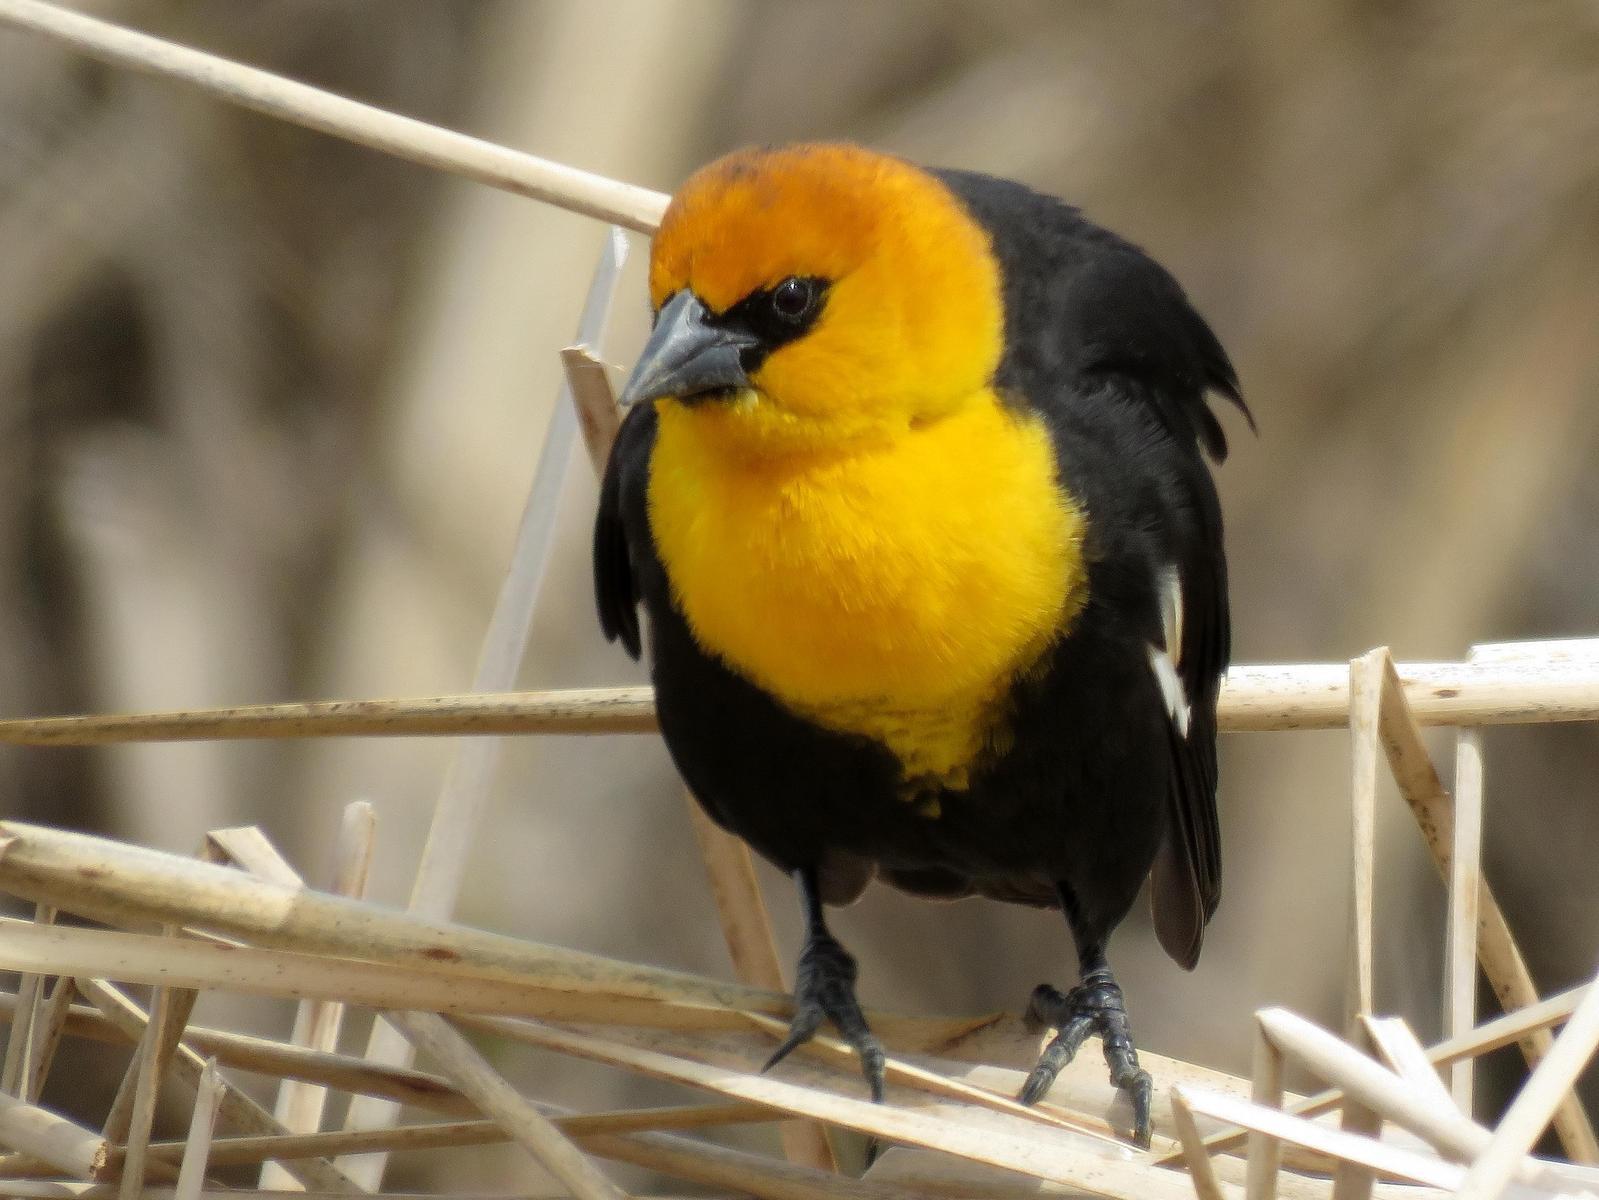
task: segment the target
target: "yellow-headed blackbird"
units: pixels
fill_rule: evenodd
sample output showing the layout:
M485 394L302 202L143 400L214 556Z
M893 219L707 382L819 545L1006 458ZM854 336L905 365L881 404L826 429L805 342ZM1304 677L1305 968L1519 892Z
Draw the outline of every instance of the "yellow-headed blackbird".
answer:
M1219 502L1200 447L1219 462L1227 447L1206 395L1215 391L1243 408L1234 371L1216 338L1163 267L1068 206L1016 183L959 170L931 170L853 146L816 144L738 152L698 171L672 200L653 245L649 288L657 320L622 396L628 411L604 478L593 551L598 605L605 634L640 654L639 602L647 615L660 725L676 764L707 813L797 880L808 925L791 1030L774 1063L830 1018L859 1054L875 1097L882 1094L883 1054L855 999L856 963L827 930L823 905L851 902L873 878L930 898L987 897L1063 910L1078 951L1080 982L1066 994L1041 984L1028 1004L1031 1022L1058 1030L1022 1090L1025 1102L1041 1097L1090 1032L1100 1034L1113 1081L1132 1095L1136 1139L1148 1143L1151 1078L1139 1066L1105 944L1151 873L1156 934L1173 959L1191 969L1220 890L1214 711L1230 640Z

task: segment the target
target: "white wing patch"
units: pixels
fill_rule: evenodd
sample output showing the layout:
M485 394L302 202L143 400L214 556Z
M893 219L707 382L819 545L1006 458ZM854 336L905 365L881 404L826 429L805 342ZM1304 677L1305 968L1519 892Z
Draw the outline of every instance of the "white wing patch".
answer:
M1165 651L1151 643L1147 648L1151 667L1164 699L1169 713L1180 734L1186 737L1188 733L1190 712L1181 681L1171 658Z
M1181 666L1183 625L1183 607L1181 579L1175 566L1167 566L1160 573L1158 580L1158 593L1165 646L1174 668Z
M1180 734L1186 738L1189 729L1190 711L1183 685L1177 670L1181 660L1183 613L1181 580L1175 566L1166 566L1159 574L1157 589L1165 649L1153 644L1148 646L1149 661L1170 715Z

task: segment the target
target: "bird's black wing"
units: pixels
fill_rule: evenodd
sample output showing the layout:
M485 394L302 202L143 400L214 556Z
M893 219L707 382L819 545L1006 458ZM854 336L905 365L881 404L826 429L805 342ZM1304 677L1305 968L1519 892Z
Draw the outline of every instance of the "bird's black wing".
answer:
M1120 599L1137 629L1159 629L1161 591L1174 571L1181 596L1179 645L1167 646L1188 707L1186 732L1173 720L1169 732L1168 834L1155 864L1153 893L1157 934L1170 955L1187 968L1197 960L1204 927L1219 900L1221 856L1216 804L1215 701L1231 648L1221 512L1204 454L1219 462L1227 455L1226 437L1208 401L1213 394L1229 399L1253 423L1226 352L1171 275L1139 248L1085 219L1077 209L1016 183L961 170L934 171L959 197L990 234L1003 271L1007 320L1006 352L995 381L1003 393L1024 398L1043 411L1063 437L1084 435L1102 451L1091 463L1099 495L1087 498L1117 542L1096 549L1111 560ZM1122 587L1133 575L1149 580L1143 587Z
M1217 805L1216 710L1219 685L1231 651L1225 560L1222 550L1219 509L1213 488L1196 488L1194 512L1202 533L1184 548L1177 570L1183 608L1179 650L1172 651L1189 711L1186 732L1173 723L1168 732L1171 756L1170 825L1153 870L1153 897L1156 931L1164 948L1182 965L1191 968L1197 960L1204 928L1220 900L1221 852Z
M593 543L593 564L595 593L601 627L608 641L620 640L633 659L639 658L642 648L638 615L639 583L629 544L628 528L643 516L630 510L641 507L657 422L653 404L641 404L625 416L611 451L601 486Z
M1222 852L1217 811L1216 706L1220 680L1230 657L1230 623L1221 511L1204 452L1219 462L1226 455L1226 439L1208 400L1213 394L1227 398L1247 415L1233 368L1219 342L1168 273L1136 248L1097 230L1087 235L1065 303L1066 328L1077 330L1074 396L1092 396L1106 389L1147 413L1164 435L1140 459L1147 498L1125 517L1142 529L1142 549L1158 610L1163 613L1161 641L1180 682L1187 720L1169 723L1168 830L1151 874L1156 935L1173 959L1189 969L1197 962L1205 926L1219 902ZM1128 479L1121 485L1137 494L1140 484Z
M1068 330L1077 330L1074 396L1103 396L1106 390L1145 413L1163 434L1137 459L1143 480L1125 479L1120 486L1137 497L1123 521L1140 530L1138 553L1152 578L1152 596L1163 615L1161 641L1180 682L1187 720L1169 722L1168 828L1152 871L1153 922L1163 948L1186 969L1196 964L1206 924L1217 907L1221 882L1221 848L1217 808L1216 707L1220 681L1230 657L1230 623L1221 509L1204 455L1220 461L1227 452L1225 436L1208 400L1215 394L1226 398L1247 414L1233 368L1215 336L1165 270L1129 244L1096 230L1086 235L1063 306Z

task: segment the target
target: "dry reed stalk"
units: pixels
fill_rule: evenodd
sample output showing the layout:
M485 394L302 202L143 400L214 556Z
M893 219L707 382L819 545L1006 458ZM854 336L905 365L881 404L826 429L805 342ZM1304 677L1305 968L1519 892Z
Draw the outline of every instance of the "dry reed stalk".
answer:
M89 1181L104 1179L111 1151L103 1137L43 1108L0 1093L0 1144L46 1162L73 1178Z
M1485 660L1481 662L1400 664L1397 668L1401 691L1417 719L1423 724L1446 726L1516 724L1599 720L1599 664L1579 659L1537 670L1529 661ZM1349 702L1347 666L1309 664L1305 665L1248 665L1231 668L1223 682L1219 723L1223 731L1260 731L1341 727L1346 724Z
M389 1012L386 1018L409 1038L418 1050L435 1060L458 1089L527 1150L536 1161L569 1188L577 1200L625 1200L625 1195L543 1114L503 1079L458 1031L437 1015L417 1012Z
M1447 1107L1457 1107L1453 1097L1427 1056L1427 1052L1404 1021L1394 1017L1381 1018L1366 1016L1363 1021L1365 1035L1389 1068L1432 1103Z
M335 843L333 871L329 893L356 899L363 899L370 870L376 826L376 812L370 803L359 799L346 806ZM303 1000L298 1007L291 1042L325 1054L336 1049L346 1007L341 999ZM287 1078L280 1085L273 1116L291 1133L311 1133L319 1128L327 1096L325 1087ZM292 1177L275 1163L265 1163L258 1186L263 1189L281 1189L292 1186Z
M210 1160L216 1165L251 1165L267 1161L383 1151L387 1153L500 1144L514 1139L496 1120L470 1121L401 1126L372 1130L344 1130L270 1136L222 1138L213 1143ZM564 1135L578 1140L591 1135L693 1129L771 1121L774 1115L770 1110L747 1104L711 1104L657 1109L632 1110L554 1117L551 1123ZM152 1143L151 1157L177 1162L184 1153L185 1142Z
M1321 1028L1283 1009L1263 1009L1257 1017L1265 1037L1281 1054L1289 1054L1321 1078L1341 1085L1347 1096L1424 1139L1446 1157L1456 1161L1469 1161L1485 1148L1492 1134L1452 1108L1438 1108L1394 1074Z
M1146 1170L1143 1155L1101 1156L1100 1143L1054 1129L1055 1140L1046 1139L1040 1126L961 1105L959 1120L932 1111L877 1104L840 1093L840 1087L860 1088L858 1077L840 1085L838 1077L801 1061L783 1066L780 1078L753 1073L762 1058L755 1046L746 1046L732 1058L716 1058L717 1065L652 1048L663 1044L700 1053L726 1049L725 1039L713 1047L704 1040L690 1044L684 1037L610 1031L607 1037L525 1021L474 1017L462 1023L531 1045L572 1055L852 1129L888 1141L923 1146L1107 1196L1135 1200L1178 1200L1185 1193L1180 1178Z
M652 689L634 686L393 699L315 701L162 712L0 720L0 744L73 746L162 741L363 736L487 736L533 734L589 735L656 732ZM1541 675L1524 666L1487 662L1400 664L1400 685L1417 722L1429 726L1534 724L1599 720L1599 670L1582 663L1554 667ZM1349 702L1347 667L1329 664L1234 665L1222 683L1218 719L1222 732L1259 732L1346 728Z
M1519 667L1533 671L1587 669L1599 668L1599 636L1559 639L1536 639L1474 644L1469 653L1469 661L1487 666Z
M926 1200L926 1193L844 1178L814 1169L795 1166L744 1152L661 1133L615 1134L580 1134L579 1139L591 1153L705 1185L773 1200ZM9 1181L5 1186L7 1194L45 1198L75 1194L58 1190L59 1185L37 1185ZM344 1193L316 1192L251 1192L252 1200L330 1200ZM458 1193L449 1193L450 1200L519 1200L516 1196ZM411 1193L379 1193L374 1200L437 1200L436 1196ZM170 1189L146 1188L146 1200L174 1200ZM241 1195L237 1192L208 1191L202 1194L208 1200L224 1200Z
M737 1008L787 1015L789 998L766 991L618 961L396 912L377 905L253 878L239 871L90 836L7 821L0 824L0 886L16 895L63 896L75 912L111 923L179 923L243 938L255 943L326 954L345 954L374 965L407 966L417 978L472 980L578 993L608 993L618 997Z
M133 1101L126 1132L122 1150L119 1189L120 1200L137 1200L144 1184L146 1169L146 1154L161 1086L177 1037L173 1027L177 1013L185 1023L193 1002L193 992L176 993L169 987L157 987L154 991L149 1023L137 1057Z
M145 1037L151 1021L143 1009L114 986L96 978L79 977L74 985L129 1042L138 1045ZM219 1106L220 1119L229 1128L245 1134L280 1134L284 1131L264 1108L236 1088L226 1084ZM325 1160L308 1160L293 1165L288 1169L307 1189L338 1193L359 1191L351 1181ZM180 1043L171 1063L172 1077L197 1094L206 1062L190 1048Z
M0 0L0 23L49 35L101 61L186 82L220 99L434 168L644 233L653 232L668 197L341 97L273 74L145 35L37 0Z
M865 1178L907 1188L928 1199L947 1196L952 1200L1041 1200L1046 1197L1078 1197L1082 1192L928 1151L897 1147L887 1152ZM1232 1159L1211 1160L1222 1200L1243 1200L1242 1164ZM1328 1200L1328 1190L1323 1180L1285 1174L1282 1178L1282 1200ZM1444 1200L1436 1191L1401 1185L1385 1185L1381 1200ZM1295 1156L1325 1165L1326 1157L1293 1148Z
M157 1007L156 1001L165 1000L159 1020L152 1018L139 1051L140 1055L153 1054L154 1062L149 1069L154 1071L157 1085L164 1078L171 1059L176 1051L198 998L198 990L156 987L153 994L152 1015ZM164 935L169 938L177 937L176 929L171 929Z
M567 384L590 463L597 475L601 475L620 425L621 418L604 364L590 346L581 344L561 349L560 354Z
M78 928L34 931L26 923L0 919L0 970L32 964L55 966L82 979L93 971L127 983L224 990L294 999L338 999L373 1008L403 1006L435 1012L494 1012L570 1020L742 1026L738 1011L697 1008L493 980L471 980L421 974L408 967L324 956L214 944L185 939L179 945L159 937Z
M1446 1035L1455 1036L1467 1033L1476 1026L1477 952L1480 895L1483 875L1481 861L1484 788L1482 729L1470 727L1457 731L1453 805L1453 829L1448 877L1448 908L1445 953L1445 993L1443 1028ZM1468 1115L1473 1113L1474 1062L1469 1057L1453 1064L1449 1071L1449 1085L1455 1105Z
M750 1195L766 1200L927 1200L927 1193L846 1178L832 1173L667 1134L646 1133L633 1135L599 1135L583 1138L584 1147L592 1153L710 1187L726 1189L737 1195Z
M1382 665L1388 654L1384 647L1349 662L1349 721L1352 749L1351 809L1352 815L1351 861L1350 959L1346 979L1346 1028L1351 1034L1357 1029L1359 1016L1373 1011L1374 973L1373 969L1376 793L1378 782L1378 726L1383 684Z
M1558 994L1527 1008L1511 1012L1484 1024L1467 1035L1443 1041L1425 1051L1427 1059L1434 1067L1445 1066L1461 1059L1478 1057L1519 1041L1531 1030L1548 1028L1566 1022L1590 989L1584 985ZM1295 1101L1285 1108L1291 1115L1312 1116L1331 1111L1345 1102L1344 1090L1335 1087ZM1213 1154L1234 1149L1246 1140L1243 1132L1222 1132L1207 1136L1203 1144ZM1176 1161L1176 1154L1157 1160L1164 1165Z
M123 1167L118 1191L124 1200L131 1200L143 1182L145 1171L144 1148L148 1141L161 1088L181 1036L198 997L196 990L153 986L151 1015L146 1021L101 1132L109 1144L122 1146L116 1152ZM165 1182L172 1182L176 1175L164 1165L158 1165L151 1172ZM168 927L160 941L172 945L177 936L175 927Z
M302 1134L239 1136L214 1139L209 1149L210 1162L217 1166L251 1165L349 1153L396 1152L502 1144L513 1139L500 1125L490 1119L417 1125L408 1125L376 1130L343 1130ZM691 1130L730 1125L770 1122L775 1114L762 1107L738 1102L566 1115L552 1118L554 1125L569 1137L580 1140L599 1135ZM56 1175L60 1168L28 1156L13 1154L0 1159L0 1179ZM152 1142L147 1151L151 1160L171 1164L182 1163L190 1141ZM256 1193L292 1189L255 1189Z
M187 1138L181 1145L181 1159L177 1180L174 1186L174 1200L197 1200L204 1187L207 1168L211 1158L213 1132L225 1087L213 1059L204 1065L198 1085Z
M288 998L341 998L370 1008L408 1006L418 1010L457 1013L511 1013L551 1020L709 1031L748 1029L749 1010L680 1004L598 992L579 992L499 979L463 980L447 973L425 973L407 966L184 939L179 943L147 935L76 928L40 930L25 922L0 917L0 969L17 970L46 965L77 976L82 986L92 970L126 982L227 990ZM915 1047L942 1040L972 1025L972 1019L939 1019L878 1012L878 1022L889 1041Z
M1412 811L1441 874L1447 882L1452 872L1453 802L1438 777L1393 661L1384 654L1380 734L1395 782ZM1540 998L1518 946L1487 881L1478 871L1476 957L1506 1012L1535 1005ZM1568 1156L1576 1163L1599 1163L1599 1141L1578 1097L1571 1095L1562 1100L1555 1118L1555 1129ZM1520 1043L1524 1057L1534 1068L1552 1045L1552 1037L1542 1028L1531 1031Z
M1202 1115L1266 1135L1275 1140L1289 1142L1343 1162L1351 1162L1392 1177L1441 1188L1453 1189L1464 1175L1463 1168L1428 1155L1298 1117L1274 1108L1219 1094L1182 1089L1178 1092L1185 1108ZM1198 1156L1209 1162L1200 1142Z
M102 1136L111 1144L117 1145L125 1141L132 1127L134 1107L145 1041L150 1035L150 1030L147 1026L143 1037L136 1042L133 1055L126 1067L101 1129Z
M1170 1097L1172 1114L1186 1163L1198 1200L1225 1200L1225 1196L1212 1159L1206 1149L1195 1122L1187 1094L1182 1088L1173 1088Z
M1343 1156L1335 1160L1332 1200L1371 1200L1377 1176L1371 1166L1358 1158ZM1345 1105L1336 1132L1352 1141L1347 1144L1354 1145L1379 1140L1382 1129L1381 1118L1361 1105L1350 1103Z
M745 983L778 993L787 990L767 909L745 844L713 823L691 794L685 792L688 815L707 868L709 883L736 976Z
M34 1031L39 1014L39 1005L48 977L25 972L18 980L18 1005L8 1037L0 1074L0 1091L28 1099L23 1082L31 1078ZM39 903L35 908L34 922L43 925L53 924L56 915L54 907Z
M31 1070L23 1085L22 1100L35 1103L41 1095L72 1009L71 1001L76 992L73 980L67 977L58 977L41 1017L37 1018L30 1056Z
M7 1184L18 1179L61 1180L63 1173L61 1169L45 1161L20 1152L0 1153L0 1180ZM114 1152L108 1145L108 1162L114 1161Z
M947 1197L951 1200L1042 1200L1047 1197L1078 1197L1080 1192L929 1151L895 1147L886 1152L865 1178L905 1188L924 1198ZM1280 1179L1282 1200L1328 1200L1329 1191L1324 1180L1285 1173ZM1243 1164L1231 1159L1211 1160L1222 1200L1242 1200ZM1439 1190L1411 1185L1384 1183L1377 1186L1378 1200L1447 1200ZM1293 1147L1294 1156L1325 1165L1328 1161L1324 1156Z
M1279 1048L1270 1037L1257 1013L1252 1060L1251 1099L1256 1106L1281 1110L1284 1101L1283 1057ZM1247 1139L1246 1200L1273 1200L1282 1159L1281 1140L1264 1130L1250 1130Z
M1334 1160L1332 1200L1371 1200L1376 1180L1376 1172L1362 1160L1349 1157L1339 1157ZM1338 1131L1349 1138L1375 1140L1381 1137L1383 1123L1381 1115L1352 1095L1347 1097L1341 1106ZM1370 1048L1363 1022L1358 1016L1348 1034L1352 1042L1358 1042L1363 1050ZM1380 673L1373 672L1374 677L1380 682Z
M88 716L0 722L0 743L24 745L96 745L129 742L353 736L592 734L651 733L657 731L651 690L643 687L562 690L557 692L443 696L414 700L323 701L123 716Z
M1460 1200L1495 1200L1507 1187L1562 1102L1570 1096L1575 1083L1599 1046L1599 989L1590 985L1589 991L1543 1061L1534 1069L1501 1121L1488 1146L1476 1158L1459 1189Z
M185 1032L182 1045L231 1068L281 1078L299 1079L338 1090L378 1095L409 1105L451 1115L476 1115L477 1109L440 1076L409 1069L377 1066L355 1056L313 1051L286 1043L212 1028L190 1026ZM85 1005L63 1006L62 1033L114 1044L125 1044L127 1039L99 1010ZM16 996L0 992L0 1020L15 1010Z
M464 1148L507 1143L513 1139L497 1122L486 1120L419 1125L404 1125L372 1130L348 1130L220 1139L213 1144L211 1155L213 1165L275 1165L276 1161L312 1156L318 1157L379 1152L387 1153L446 1148ZM183 1143L163 1143L151 1146L151 1154L172 1160L182 1155ZM280 1188L260 1188L256 1191L285 1190Z
M297 890L305 886L303 878L281 854L257 825L213 829L207 832L200 859L211 864L231 865L284 887Z

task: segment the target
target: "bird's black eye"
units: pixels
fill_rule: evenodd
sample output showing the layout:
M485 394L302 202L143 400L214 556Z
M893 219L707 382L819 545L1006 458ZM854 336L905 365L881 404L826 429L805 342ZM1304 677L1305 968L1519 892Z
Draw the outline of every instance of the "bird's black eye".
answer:
M810 315L816 301L817 290L812 280L799 277L789 277L777 285L771 292L770 303L773 312L786 321L796 322Z

